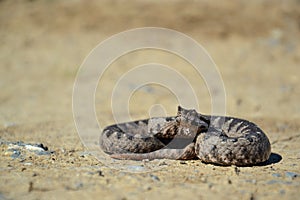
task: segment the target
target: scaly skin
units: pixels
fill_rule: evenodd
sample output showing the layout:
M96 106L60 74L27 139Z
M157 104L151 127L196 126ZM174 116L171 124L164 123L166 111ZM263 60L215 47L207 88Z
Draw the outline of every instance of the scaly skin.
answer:
M105 128L100 139L100 147L113 158L122 159L140 160L147 159L151 160L156 159L193 159L198 158L203 162L221 165L235 165L239 166L254 165L265 161L269 158L271 151L271 146L269 140L262 130L253 123L246 120L231 117L203 115L193 110L188 110L179 106L177 116L173 117L155 118L113 125Z

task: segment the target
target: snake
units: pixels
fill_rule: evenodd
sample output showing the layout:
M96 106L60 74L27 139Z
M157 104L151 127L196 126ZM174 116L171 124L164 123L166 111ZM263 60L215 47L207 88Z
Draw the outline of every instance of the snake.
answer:
M104 153L115 159L126 160L147 160L162 159L185 160L193 160L198 159L204 163L227 166L231 165L242 166L247 166L256 165L265 162L269 159L271 152L271 144L266 134L257 125L250 121L238 118L225 116L206 115L199 113L194 109L188 109L178 106L177 116L161 117L154 117L146 119L110 125L103 129L99 141L100 147Z

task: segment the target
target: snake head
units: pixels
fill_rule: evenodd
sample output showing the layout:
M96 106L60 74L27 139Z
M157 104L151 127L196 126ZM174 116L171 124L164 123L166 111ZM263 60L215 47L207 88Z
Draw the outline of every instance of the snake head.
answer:
M178 110L176 120L181 126L194 126L198 127L198 130L201 131L207 130L209 126L209 122L203 115L199 113L194 109L186 109L180 106L178 106Z

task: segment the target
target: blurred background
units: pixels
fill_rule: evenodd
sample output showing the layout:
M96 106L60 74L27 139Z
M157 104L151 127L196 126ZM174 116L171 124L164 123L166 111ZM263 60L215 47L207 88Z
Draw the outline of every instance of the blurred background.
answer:
M300 106L299 102L300 92L300 0L233 0L229 1L187 0L158 1L146 0L142 1L96 0L0 0L0 7L0 139L10 141L42 142L56 152L51 159L39 157L26 158L33 163L32 167L25 166L20 162L4 156L5 162L1 162L2 191L14 199L22 197L40 198L39 193L26 193L31 181L40 188L50 188L54 198L59 190L65 195L65 191L78 181L74 175L72 166L96 166L101 164L92 157L78 156L83 149L75 128L72 111L72 97L73 85L80 66L93 48L102 41L113 35L126 30L143 27L162 27L176 30L193 38L207 50L217 66L224 83L226 95L226 114L255 121L268 133L274 149L291 163L284 167L293 169L299 145L296 140L292 143L293 135L299 132ZM117 60L99 83L104 90L96 92L96 108L98 118L105 126L114 122L109 98L114 85L126 70L135 65L150 62L160 62L176 67L195 87L199 101L199 111L209 114L211 110L211 100L204 81L196 77L186 62L173 55L150 50L143 52L135 52ZM154 87L135 92L129 104L132 117L136 119L148 117L150 105L163 104L168 115L175 115L178 103L171 92L162 88ZM108 178L90 185L90 175L81 176L84 187L98 195L117 195L113 188L109 194L100 188L109 188L110 179L125 195L129 186L133 192L141 180L124 179L122 186L118 185L120 179L110 171L104 174ZM187 193L172 175L183 174L176 171L170 175L171 182L161 191L180 196L193 195L200 191L198 185L190 186L194 183L201 183L202 179L192 180L189 186L191 190ZM201 192L201 195L225 197L232 193L232 186L223 176L225 169L220 171L211 171L217 182L221 180L231 188L216 188L214 193ZM249 187L257 187L254 191L260 191L261 181L256 185L243 184L249 199L254 199ZM71 192L69 197L85 198L83 193L78 196ZM44 171L44 166L53 166L49 169ZM292 193L297 198L297 188ZM240 184L235 184L236 190L239 190ZM145 179L152 183L154 178ZM278 197L277 189L273 197ZM272 185L280 188L282 184ZM281 140L291 143L276 142ZM208 191L210 187L202 187ZM155 198L157 193L151 193ZM258 174L263 170L257 169Z
M0 1L1 82L0 109L1 113L0 118L1 123L34 122L57 119L63 120L72 118L71 107L72 87L79 67L91 50L99 43L112 35L129 29L149 26L169 28L179 31L193 38L205 48L217 65L224 82L227 98L227 114L243 116L290 117L298 117L300 113L299 101L299 55L300 3L295 0L282 1L278 0L250 1L236 0L228 2L200 1L132 1L128 2L120 1L82 1L78 0L68 1L45 0L9 1ZM204 92L200 97L202 103L201 110L206 113L210 113L210 95ZM98 110L109 114L109 108L103 105ZM172 103L167 113L176 112ZM116 74L125 62L119 62L119 67L114 70ZM96 102L98 107L101 102L101 93Z

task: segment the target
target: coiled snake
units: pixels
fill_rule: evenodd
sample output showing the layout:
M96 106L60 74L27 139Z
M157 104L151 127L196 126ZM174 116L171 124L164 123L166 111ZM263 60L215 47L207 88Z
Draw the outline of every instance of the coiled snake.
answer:
M100 138L100 146L105 153L110 154L111 158L122 159L140 160L147 159L151 160L156 159L181 159L183 160L199 158L202 162L220 165L235 165L239 166L252 165L264 162L269 158L271 151L271 146L268 138L262 130L255 124L246 120L231 117L202 115L194 110L189 110L178 106L178 111L177 116L171 117L160 117L117 124L106 127L103 131Z

